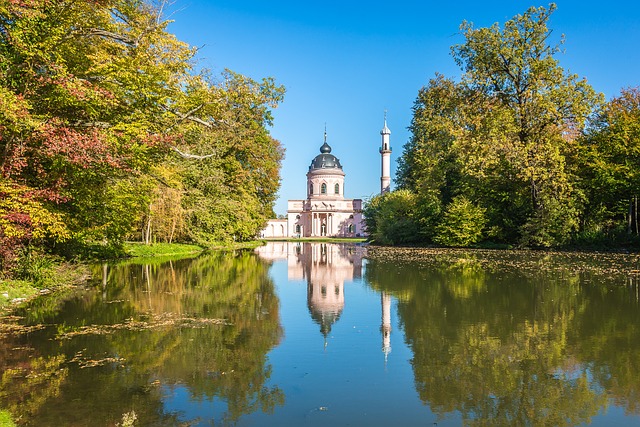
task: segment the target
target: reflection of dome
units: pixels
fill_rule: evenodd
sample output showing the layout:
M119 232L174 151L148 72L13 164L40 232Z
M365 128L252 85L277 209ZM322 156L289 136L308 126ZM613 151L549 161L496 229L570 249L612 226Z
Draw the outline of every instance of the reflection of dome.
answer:
M316 310L313 306L309 306L312 320L320 325L320 330L325 338L330 334L332 325L338 321L341 315L341 311L337 312L327 312L320 310Z
M338 158L331 154L331 148L325 140L320 149L321 154L317 155L313 160L310 165L309 170L331 168L343 169Z
M308 283L308 296L307 301L311 317L316 323L320 325L320 331L326 337L329 335L332 325L338 321L344 308L343 286L336 284L335 286L319 285L315 285Z

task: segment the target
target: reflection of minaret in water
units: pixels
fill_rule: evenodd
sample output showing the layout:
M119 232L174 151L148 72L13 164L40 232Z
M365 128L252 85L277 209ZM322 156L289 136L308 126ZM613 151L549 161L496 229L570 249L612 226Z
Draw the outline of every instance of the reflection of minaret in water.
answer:
M382 334L382 350L384 354L386 364L388 355L391 351L390 337L391 329L391 296L383 291L381 294L382 318L381 330Z

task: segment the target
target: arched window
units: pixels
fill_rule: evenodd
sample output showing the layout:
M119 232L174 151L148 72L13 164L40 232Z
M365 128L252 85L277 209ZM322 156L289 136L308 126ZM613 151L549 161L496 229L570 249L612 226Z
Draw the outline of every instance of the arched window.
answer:
M339 191L339 185L337 182L335 185L335 194L340 194Z
M295 227L295 231L296 233L300 233L301 229L300 225L298 223Z
M349 224L348 228L348 232L351 233L353 233L353 224Z
M327 192L327 187L326 183L322 183L321 188L321 194L326 194Z
M309 194L311 195L315 194L313 192L313 184L310 184L309 190Z

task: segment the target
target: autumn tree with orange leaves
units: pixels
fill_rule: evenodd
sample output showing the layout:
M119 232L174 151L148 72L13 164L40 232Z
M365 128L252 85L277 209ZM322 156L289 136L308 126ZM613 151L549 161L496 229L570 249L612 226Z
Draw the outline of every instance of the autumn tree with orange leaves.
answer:
M279 182L279 167L284 151L265 129L271 120L270 110L282 100L284 89L268 79L258 82L230 71L219 77L196 71L196 50L169 33L162 12L163 4L131 0L24 1L4 0L0 2L0 200L0 268L8 268L20 249L34 245L48 250L73 252L91 243L117 248L128 235L168 241L177 238L206 242L236 238L247 239L255 235L271 212ZM224 209L218 209L215 220L210 217L208 200L219 200Z

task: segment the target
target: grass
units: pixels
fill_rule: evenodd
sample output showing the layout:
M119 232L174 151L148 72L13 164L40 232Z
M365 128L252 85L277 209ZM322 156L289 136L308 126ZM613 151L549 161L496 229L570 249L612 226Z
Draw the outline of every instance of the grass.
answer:
M37 261L38 257L35 256L30 258L35 267L23 274L21 279L0 279L0 311L7 309L11 309L15 305L31 299L42 293L47 293L70 287L86 281L90 274L85 264L79 264L61 263L54 261L44 263Z
M201 253L204 249L199 246L187 244L171 243L157 243L148 245L138 242L127 242L125 245L125 251L127 255L134 257L161 257L187 255L192 255Z
M367 238L344 238L322 237L305 237L301 238L281 238L265 239L271 241L277 241L300 242L307 242L330 243L362 243L367 241Z
M156 243L148 245L140 242L126 242L124 248L127 255L131 257L147 258L160 257L185 257L197 255L207 250L224 250L253 249L263 245L265 241L259 240L245 242L211 242L205 247L193 244L171 243Z
M8 411L4 410L0 410L0 427L15 427L16 425L13 420L10 413Z
M3 308L9 305L12 301L17 300L25 299L37 294L40 290L31 283L24 280L0 280L0 308Z
M226 250L249 249L254 249L265 244L265 240L253 240L255 241L242 242L222 243L224 242L210 244L207 249L212 249L210 250L219 249Z

